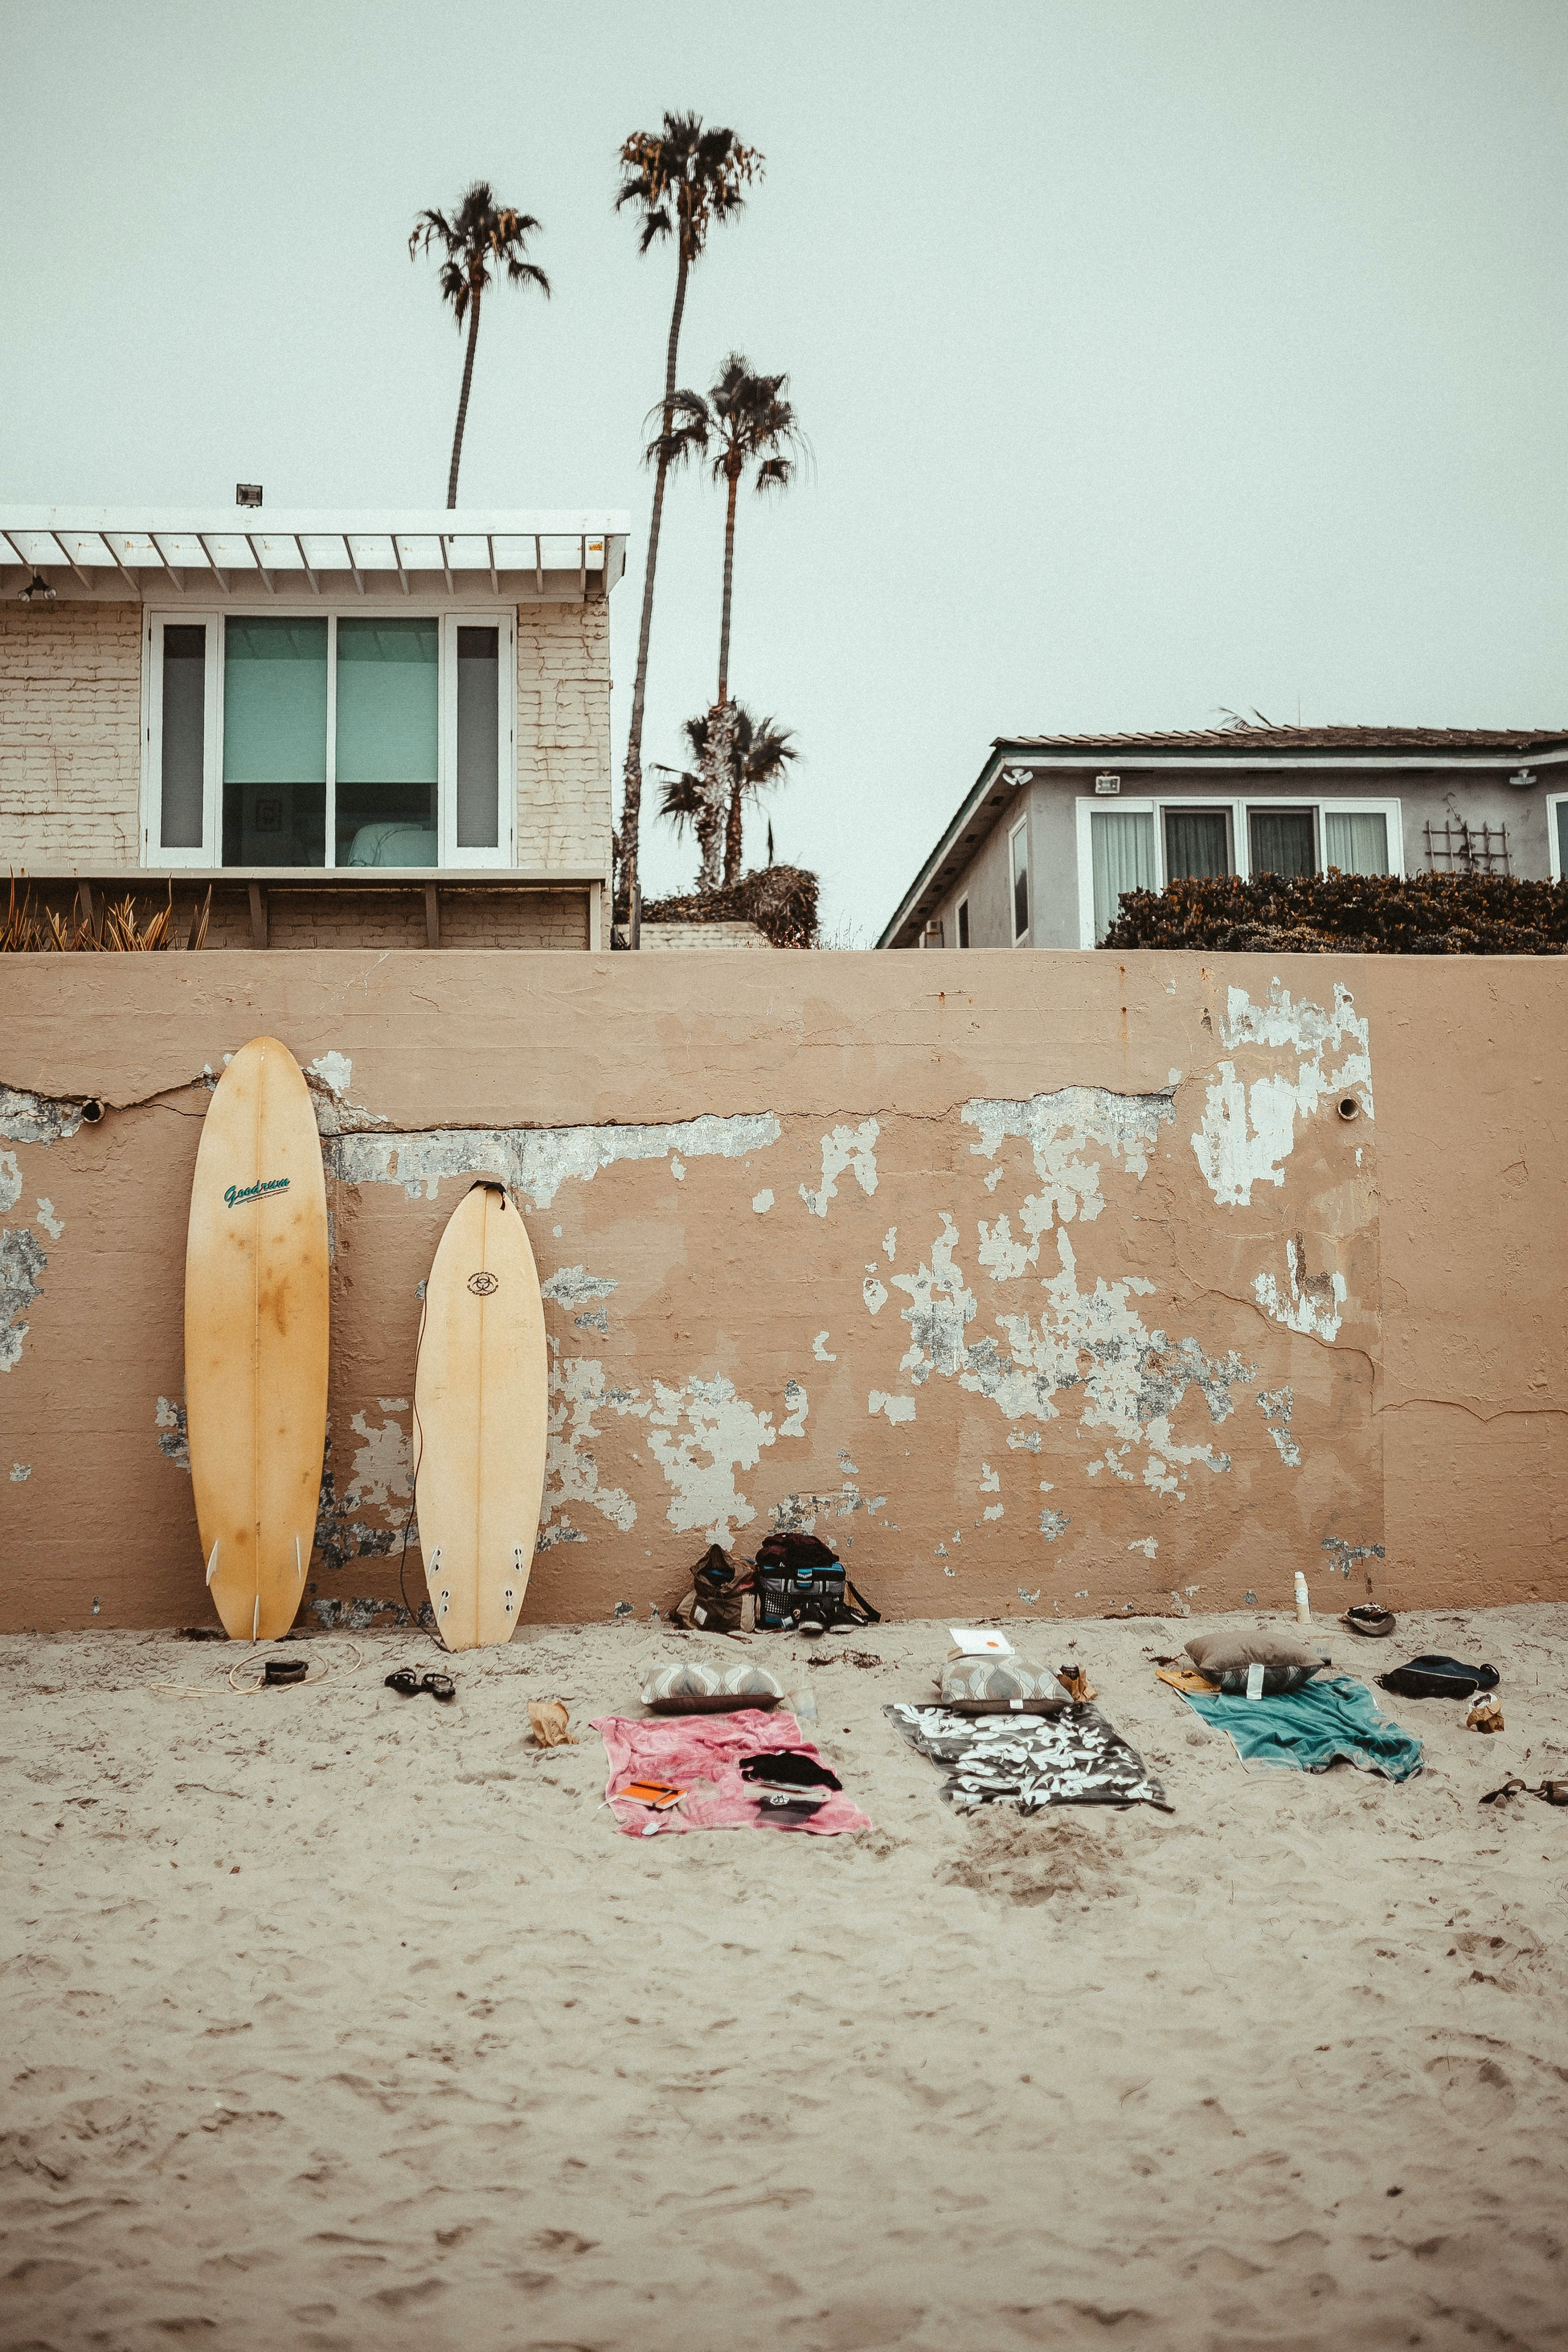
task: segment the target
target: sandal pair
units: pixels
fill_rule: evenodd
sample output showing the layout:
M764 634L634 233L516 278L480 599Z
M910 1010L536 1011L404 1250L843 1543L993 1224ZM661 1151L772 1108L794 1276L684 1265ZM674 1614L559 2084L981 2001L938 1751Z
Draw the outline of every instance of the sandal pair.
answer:
M395 1671L385 1678L384 1685L405 1698L412 1697L422 1692L427 1692L438 1701L448 1702L455 1700L456 1689L452 1678L443 1673L430 1672L420 1677L413 1669L405 1667Z

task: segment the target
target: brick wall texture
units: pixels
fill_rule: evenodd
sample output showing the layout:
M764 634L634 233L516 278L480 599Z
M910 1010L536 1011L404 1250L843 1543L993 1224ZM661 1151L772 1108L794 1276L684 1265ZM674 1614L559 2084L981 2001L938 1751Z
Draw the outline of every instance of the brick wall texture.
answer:
M133 604L89 603L26 606L12 600L0 606L0 857L8 867L46 865L132 866L139 864L141 607Z
M611 850L611 797L609 614L607 599L583 604L523 605L518 614L518 862L524 866L595 864L608 877Z
M132 604L64 600L36 608L11 602L0 608L0 861L10 866L65 866L86 872L137 866L140 856L142 607ZM518 613L518 863L523 866L594 866L608 877L612 846L608 602L526 604Z

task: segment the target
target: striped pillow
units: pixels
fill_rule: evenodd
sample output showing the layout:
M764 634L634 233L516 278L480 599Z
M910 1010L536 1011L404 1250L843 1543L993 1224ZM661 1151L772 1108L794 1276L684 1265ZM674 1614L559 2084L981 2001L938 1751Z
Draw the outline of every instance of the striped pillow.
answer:
M1014 1654L1004 1657L953 1657L945 1662L940 1683L941 1703L962 1713L1052 1712L1068 1703L1068 1696L1054 1671Z

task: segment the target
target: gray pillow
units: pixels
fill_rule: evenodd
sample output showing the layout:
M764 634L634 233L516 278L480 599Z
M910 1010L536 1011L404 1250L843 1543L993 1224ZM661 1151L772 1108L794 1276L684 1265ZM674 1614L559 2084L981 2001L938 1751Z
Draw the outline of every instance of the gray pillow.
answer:
M1326 1663L1320 1654L1294 1638L1266 1631L1236 1629L1194 1636L1184 1647L1194 1666L1229 1695L1246 1695L1248 1667L1257 1664L1264 1668L1263 1687L1265 1696L1281 1695L1301 1687Z
M641 1693L642 1703L655 1713L674 1714L732 1711L752 1707L771 1711L784 1697L784 1687L776 1675L763 1666L744 1661L718 1667L697 1658L650 1668L646 1675Z
M1016 1655L997 1657L951 1657L944 1664L940 1681L940 1703L963 1713L1051 1712L1068 1704L1068 1696L1053 1670Z

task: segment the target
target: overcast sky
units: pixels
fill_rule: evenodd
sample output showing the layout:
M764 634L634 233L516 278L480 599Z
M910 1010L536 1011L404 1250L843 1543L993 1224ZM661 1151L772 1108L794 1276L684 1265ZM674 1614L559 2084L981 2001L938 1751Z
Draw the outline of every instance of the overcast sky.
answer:
M34 502L230 502L237 478L263 481L268 506L440 505L460 372L461 342L405 237L421 205L449 206L476 175L541 221L553 299L506 293L486 305L462 476L463 504L628 507L634 543L614 604L616 792L629 701L650 486L637 460L645 413L658 395L674 264L612 213L618 142L669 108L695 108L764 151L767 176L695 274L681 346L682 380L706 386L731 349L789 377L816 467L784 500L743 505L737 553L732 688L797 731L803 762L775 807L776 852L821 872L829 928L870 941L1000 733L1215 724L1222 707L1291 720L1564 725L1568 8L1563 0L965 0L965 5L495 5L5 0L0 497ZM689 480L672 491L660 569L644 762L678 757L680 722L715 691L722 519L721 494ZM652 827L648 887L689 880L695 852Z

